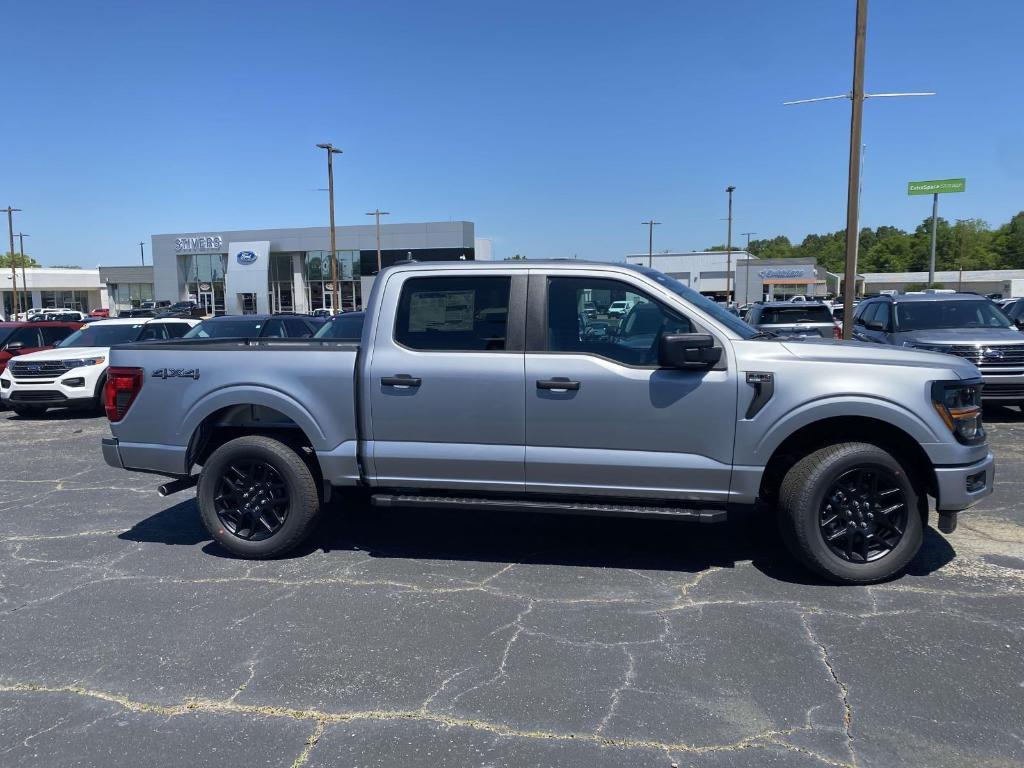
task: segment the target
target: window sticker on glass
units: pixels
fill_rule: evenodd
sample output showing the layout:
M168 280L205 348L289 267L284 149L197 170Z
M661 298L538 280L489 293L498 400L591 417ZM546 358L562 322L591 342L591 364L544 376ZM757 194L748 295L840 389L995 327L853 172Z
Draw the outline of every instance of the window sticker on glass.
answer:
M420 332L428 330L463 331L473 331L475 291L445 291L415 292L410 296L409 332Z

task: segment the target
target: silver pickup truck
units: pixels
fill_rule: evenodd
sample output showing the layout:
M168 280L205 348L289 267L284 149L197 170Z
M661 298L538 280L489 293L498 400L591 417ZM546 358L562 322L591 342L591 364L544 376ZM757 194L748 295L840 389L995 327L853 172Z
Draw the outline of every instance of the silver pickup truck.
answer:
M326 498L348 489L365 488L376 506L443 507L667 518L712 523L741 508L775 509L787 545L803 564L834 581L863 584L887 578L902 569L919 550L932 496L938 509L940 531L952 532L957 514L992 492L994 466L981 419L979 370L967 361L947 355L848 342L772 339L669 276L638 266L558 261L511 263L408 263L381 272L369 298L361 341L194 339L112 349L105 404L114 437L103 439L103 456L112 466L170 476L164 494L196 486L201 517L216 542L245 558L279 556L307 538ZM630 308L614 318L583 310L589 305L609 307L620 301Z

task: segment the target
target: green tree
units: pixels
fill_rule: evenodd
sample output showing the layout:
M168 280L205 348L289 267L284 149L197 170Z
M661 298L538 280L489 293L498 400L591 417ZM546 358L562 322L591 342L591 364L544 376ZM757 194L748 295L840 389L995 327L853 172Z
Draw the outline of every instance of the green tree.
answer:
M0 256L0 268L10 268L13 260L14 266L19 267L33 268L41 266L38 262L27 254L23 256L19 253L13 254L9 251Z
M791 242L788 237L780 235L773 238L753 240L750 243L749 252L761 259L771 259L788 258L792 256L793 247Z

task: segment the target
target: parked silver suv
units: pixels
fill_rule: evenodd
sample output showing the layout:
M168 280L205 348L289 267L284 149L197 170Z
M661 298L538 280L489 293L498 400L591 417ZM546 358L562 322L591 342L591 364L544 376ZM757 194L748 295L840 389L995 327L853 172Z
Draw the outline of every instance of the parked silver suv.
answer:
M793 337L808 337L841 338L841 326L835 320L829 307L823 303L803 300L798 302L794 301L758 302L750 308L745 317L746 322L755 328L778 336Z
M1019 404L1024 403L1024 335L999 307L989 299L973 294L910 294L879 296L860 303L855 313L854 337L859 340L955 355L967 359L980 369L983 379L982 397L986 401L1000 401Z

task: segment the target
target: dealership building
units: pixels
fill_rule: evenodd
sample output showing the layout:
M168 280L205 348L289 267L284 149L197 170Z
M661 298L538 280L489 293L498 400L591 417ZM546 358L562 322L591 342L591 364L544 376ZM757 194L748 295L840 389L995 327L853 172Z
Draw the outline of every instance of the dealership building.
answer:
M15 307L14 293L16 289L21 310L32 308L68 308L84 312L107 306L108 300L105 286L97 269L47 268L18 268L13 275L9 268L0 270L0 299L5 317L10 317Z
M196 300L210 314L240 314L248 312L310 312L317 309L339 307L349 310L361 307L377 271L377 228L373 225L337 226L334 257L339 290L336 298L333 290L329 227L241 230L222 230L152 235L152 297L157 300ZM472 260L489 257L489 241L476 241L473 222L456 221L380 225L381 268L409 258L419 261ZM140 283L136 289L141 297L146 290ZM116 282L119 292L125 281Z

